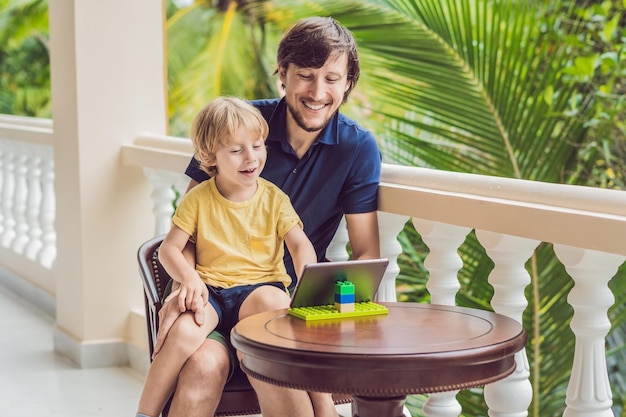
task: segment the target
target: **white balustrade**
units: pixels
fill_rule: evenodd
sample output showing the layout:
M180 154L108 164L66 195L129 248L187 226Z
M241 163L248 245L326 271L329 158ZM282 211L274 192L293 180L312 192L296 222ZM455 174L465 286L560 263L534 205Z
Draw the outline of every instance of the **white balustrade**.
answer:
M14 195L16 179L15 168L15 158L17 143L10 141L4 141L3 146L3 176L2 199L1 203L3 214L3 232L0 240L0 244L4 247L9 248L16 235L15 229L14 206Z
M423 264L429 270L429 278L426 286L431 296L431 304L455 305L455 297L460 287L458 280L458 271L463 267L463 262L458 253L459 247L464 241L471 229L448 224L413 218L413 224L430 250Z
M28 228L28 243L24 249L25 256L29 259L35 261L39 252L43 246L42 238L43 234L41 223L42 197L43 193L42 180L42 162L43 150L41 146L37 146L31 145L32 151L29 160L29 166L27 171L28 193L26 208L26 213Z
M460 415L462 411L462 407L456 399L456 395L459 391L452 391L448 392L444 392L430 395L422 407L422 410L427 417L456 417Z
M554 251L574 281L574 285L567 300L574 309L574 314L570 325L575 335L575 347L574 360L566 397L567 407L563 417L615 417L612 408L612 395L606 362L605 339L611 327L607 314L608 308L616 301L608 286L608 282L615 274L619 266L626 260L625 256L589 250L563 245L554 245Z
M56 196L54 186L55 177L54 168L55 167L52 148L50 147L41 147L39 150L42 158L41 167L41 189L42 193L41 204L39 215L39 224L41 225L42 233L41 239L42 243L42 247L36 256L37 261L46 268L52 268L57 256L56 243L55 214L56 212Z
M345 218L343 216L334 237L333 238L327 249L326 254L327 259L334 261L344 261L349 259L349 254L347 250L347 244L349 240Z
M13 216L15 223L15 235L11 243L11 249L18 254L23 254L24 249L28 242L29 236L28 237L29 227L27 221L26 214L27 208L26 204L28 197L28 179L27 175L29 164L28 165L30 147L24 143L18 143L16 147L16 154L14 159L15 163L15 187L14 191Z
M378 211L379 232L381 257L386 258L390 261L378 290L377 295L377 301L393 302L397 302L396 287L396 279L400 271L397 260L398 256L402 253L402 247L397 238L404 227L408 220L405 216Z
M171 224L171 218L174 212L174 208L173 203L176 197L175 188L175 184L180 183L183 174L147 168L143 171L153 187L152 197L153 203L153 213L155 217L155 236L166 233L170 230Z
M458 279L458 272L463 267L463 262L458 253L458 248L464 241L471 229L417 218L413 218L412 221L415 228L420 234L424 242L430 250L424 261L424 265L429 272L429 278L426 286L431 296L431 304L455 305L455 297L460 287ZM462 408L456 399L457 390L449 392L430 394L423 407L423 411L427 417L459 417Z
M5 176L4 167L5 166L4 159L4 155L7 150L8 146L8 141L0 139L0 198L3 198L4 194L4 186L5 188L4 181ZM5 217L4 212L4 208L1 199L0 202L0 243L5 230L4 223L4 219Z
M453 305L459 288L458 272L464 266L457 250L472 229L494 265L488 279L495 292L491 304L494 311L520 321L527 304L524 292L531 280L525 265L541 241L554 244L555 252L575 283L568 300L575 311L571 326L575 336L575 356L567 394L565 417L613 417L611 392L606 364L605 339L610 327L607 311L615 300L607 284L626 257L626 251L605 242L619 242L626 234L625 197L619 192L445 172L424 169L384 165L380 196L379 227L382 255L391 261L379 290L378 301L396 301L395 280L399 272L397 260L402 248L397 238L407 221L411 221L430 251L424 262L430 276L427 285L433 304ZM50 133L39 133L42 137L28 141L12 140L5 127L0 130L0 203L0 247L51 269L56 259L54 160L52 147L46 142ZM142 167L153 188L155 235L169 231L176 193L184 194L189 179L182 173L190 155L188 140L144 135L122 152L124 164ZM516 371L506 379L484 387L485 399L492 417L525 417L532 397L526 351L516 354ZM454 391L430 396L423 407L428 417L455 417L461 413ZM333 260L347 259L348 234L343 220L326 255ZM17 138L29 137L31 130L25 129Z
M494 267L489 276L488 282L494 287L494 293L491 304L495 312L510 317L521 323L524 310L528 304L524 293L525 289L531 282L531 277L525 268L525 264L539 244L539 241L485 231L477 230L476 236L494 263ZM525 417L532 400L532 387L529 379L530 375L530 369L525 349L515 354L516 369L513 374L502 380L486 386L484 390L484 396L489 409L490 417Z
M56 258L55 202L54 183L54 164L51 147L35 143L0 140L0 245L16 255L24 257L50 270Z

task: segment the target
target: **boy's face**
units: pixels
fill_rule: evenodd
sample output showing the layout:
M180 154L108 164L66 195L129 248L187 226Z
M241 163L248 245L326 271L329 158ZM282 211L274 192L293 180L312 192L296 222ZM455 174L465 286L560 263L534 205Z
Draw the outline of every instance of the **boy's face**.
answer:
M343 101L345 93L351 84L347 77L348 70L347 65L348 58L346 53L336 56L331 56L321 68L311 68L299 67L294 64L289 64L287 68L281 68L279 72L281 80L285 87L285 97L288 109L289 122L295 122L298 127L308 132L319 132L326 126Z
M215 154L215 159L217 170L216 180L221 193L228 198L228 194L244 190L252 187L256 190L257 180L266 162L266 148L264 139L256 132L245 128L240 128L236 133L235 137L231 138L229 144L217 150Z

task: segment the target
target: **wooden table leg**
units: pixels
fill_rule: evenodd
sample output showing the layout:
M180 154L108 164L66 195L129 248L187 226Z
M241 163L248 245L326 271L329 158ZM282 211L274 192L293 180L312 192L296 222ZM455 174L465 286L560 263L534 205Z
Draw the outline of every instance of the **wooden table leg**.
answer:
M391 397L373 397L353 396L355 403L355 417L403 417L403 409L406 398L406 396Z

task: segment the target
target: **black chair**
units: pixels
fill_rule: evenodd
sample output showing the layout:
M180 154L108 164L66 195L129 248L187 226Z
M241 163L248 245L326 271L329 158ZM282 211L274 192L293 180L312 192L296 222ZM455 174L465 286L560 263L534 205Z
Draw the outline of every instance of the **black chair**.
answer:
M141 245L138 251L138 258L140 274L143 282L150 357L152 356L159 326L159 311L162 306L163 293L168 283L171 279L158 260L158 250L163 239L163 235L151 239ZM215 416L227 416L259 414L260 410L257 397L246 376L237 365L234 375L226 385L222 394ZM169 401L161 416L167 417L169 406Z
M142 244L138 250L138 257L139 269L144 289L144 294L150 357L152 356L159 326L159 311L162 306L161 302L165 288L171 279L158 259L158 250L165 236L161 235L153 238ZM260 408L256 394L242 370L237 366L233 376L225 387L219 404L217 408L215 416L227 416L260 414ZM352 397L344 394L333 394L335 404L344 404L352 402ZM169 400L161 416L167 417L169 406Z

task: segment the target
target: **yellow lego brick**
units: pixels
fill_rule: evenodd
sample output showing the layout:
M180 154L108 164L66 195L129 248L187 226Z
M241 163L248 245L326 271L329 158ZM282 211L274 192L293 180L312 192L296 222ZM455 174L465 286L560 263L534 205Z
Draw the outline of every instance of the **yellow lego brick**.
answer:
M385 306L369 301L354 304L354 311L348 312L339 312L333 305L329 305L302 307L289 308L288 314L307 321L329 319L333 319L366 316L388 314L388 310Z

